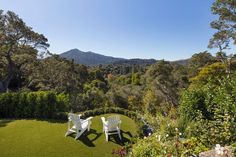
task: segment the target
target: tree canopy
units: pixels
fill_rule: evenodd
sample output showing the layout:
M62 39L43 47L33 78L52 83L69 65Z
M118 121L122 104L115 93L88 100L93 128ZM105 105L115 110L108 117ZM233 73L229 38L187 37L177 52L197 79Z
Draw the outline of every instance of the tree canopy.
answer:
M20 69L28 63L34 61L37 57L38 52L42 52L46 50L49 45L46 38L41 34L34 32L31 27L27 26L22 19L17 16L14 12L9 11L5 13L0 9L0 63L2 70L4 74L1 76L0 87L0 91L6 91L8 88L10 82L13 78L18 73Z

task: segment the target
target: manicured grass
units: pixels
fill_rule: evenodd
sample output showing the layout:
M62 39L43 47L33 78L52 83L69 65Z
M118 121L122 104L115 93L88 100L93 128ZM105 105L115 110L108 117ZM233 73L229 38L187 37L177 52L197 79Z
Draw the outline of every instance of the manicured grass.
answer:
M121 147L124 143L129 141L137 132L137 128L133 120L125 116L121 115L122 122L121 127L123 139L121 142L116 135L112 136L108 142L105 141L105 136L102 130L101 116L97 116L92 119L91 131L86 133L80 138L76 141L74 139L74 135L66 137L64 136L67 130L67 122L61 121L51 121L29 120L0 120L0 156L3 157L93 157L108 157L112 156L112 149ZM107 115L101 115L106 117Z

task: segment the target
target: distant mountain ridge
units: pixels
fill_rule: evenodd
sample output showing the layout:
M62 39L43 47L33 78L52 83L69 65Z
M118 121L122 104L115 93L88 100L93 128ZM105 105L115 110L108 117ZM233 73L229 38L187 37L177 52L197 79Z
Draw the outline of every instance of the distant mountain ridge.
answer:
M75 63L82 64L90 66L94 66L102 64L107 64L122 60L126 60L123 58L117 58L109 56L107 56L95 53L90 51L86 52L81 51L77 49L72 49L70 50L65 52L61 54L60 55L60 56L69 60L70 60L74 59Z
M119 58L108 56L103 55L89 51L88 52L84 52L80 50L76 49L72 49L70 50L60 54L61 57L66 59L71 60L73 59L75 63L82 64L89 66L93 66L111 64L119 64L138 65L150 65L155 63L159 60L151 59L138 59L140 58L129 59ZM184 59L186 60L171 61L174 63L176 63L182 65L186 65L188 61L188 59Z
M153 59L146 59L132 58L134 59L129 59L119 60L114 62L113 65L120 65L118 64L127 65L149 65L153 64L157 62L157 60Z
M89 66L93 66L109 64L152 64L156 62L156 60L154 59L141 59L137 58L133 59L129 59L119 58L108 56L103 55L89 51L88 52L84 52L80 50L76 49L72 49L70 50L60 54L61 57L66 59L71 60L73 59L75 63L82 64Z

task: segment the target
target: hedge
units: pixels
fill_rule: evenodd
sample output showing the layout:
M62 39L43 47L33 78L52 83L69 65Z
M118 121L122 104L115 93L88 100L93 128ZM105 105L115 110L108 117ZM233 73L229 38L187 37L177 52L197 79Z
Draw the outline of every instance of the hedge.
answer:
M140 137L147 136L146 133L147 129L149 129L149 127L146 122L141 115L136 112L121 108L115 107L110 107L108 108L100 108L92 110L88 110L81 113L81 117L84 118L86 118L90 116L96 116L104 114L112 113L116 113L124 115L128 117L129 117L135 121L139 129L138 128L138 133Z
M116 113L128 116L129 117L132 119L137 120L141 120L141 116L138 114L136 112L121 108L115 107L111 107L107 108L100 108L92 110L88 110L81 113L83 119L84 118L91 116L95 116L103 114L112 113Z
M16 118L14 119L23 118L30 118L45 119L54 119L67 120L67 115L69 100L69 96L63 93L59 94L55 92L51 91L40 91L36 92L29 92L7 93L0 93L0 118ZM144 125L143 120L141 115L133 111L130 111L126 109L114 107L108 107L110 108L104 107L106 108L100 108L92 110L88 110L81 113L83 118L91 116L95 116L103 114L112 113L116 113L120 114L125 115L136 121L136 122L140 129L140 135L143 134L142 129Z
M55 93L57 92L49 91L40 91L38 92L29 92L7 93L1 93L0 96L0 118L59 118L63 115L62 114L61 112L65 112L66 111L68 107L69 101L68 95L62 93L60 94Z

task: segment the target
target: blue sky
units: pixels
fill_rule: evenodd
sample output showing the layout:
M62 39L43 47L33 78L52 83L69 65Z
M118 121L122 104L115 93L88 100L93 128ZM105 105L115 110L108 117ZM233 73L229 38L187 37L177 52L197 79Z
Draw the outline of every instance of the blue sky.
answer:
M91 51L106 55L127 58L150 58L172 60L176 60L191 57L192 54L203 51L207 49L208 42L214 32L210 27L210 22L218 17L211 15L210 7L214 0L0 0L0 9L13 11L19 15L24 21L36 31L45 35L49 40L50 46L49 50L54 53L61 53L70 49L75 48L85 51Z

